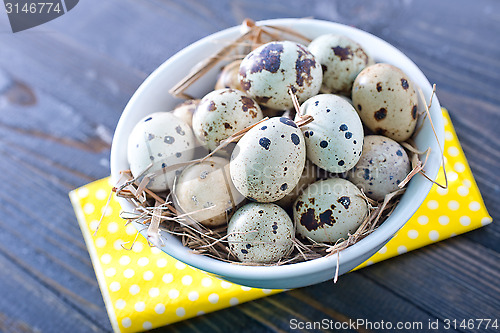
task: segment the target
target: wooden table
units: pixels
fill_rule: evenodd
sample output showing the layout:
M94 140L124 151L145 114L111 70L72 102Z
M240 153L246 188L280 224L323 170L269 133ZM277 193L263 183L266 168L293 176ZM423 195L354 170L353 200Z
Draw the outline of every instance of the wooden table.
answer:
M0 8L0 210L0 332L80 332L107 331L111 329L87 250L67 195L70 190L108 175L111 138L123 108L135 90L150 72L180 49L209 34L240 23L246 16L256 20L281 17L314 17L356 26L384 39L406 53L438 87L438 95L442 105L448 108L460 139L489 211L496 221L500 216L500 106L500 3L494 0L396 1L344 1L254 0L250 1L86 0L62 17L36 28L15 34L11 33L5 12ZM175 324L164 330L195 332L289 332L290 320L309 321L359 319L378 321L405 322L453 319L500 318L500 223L489 226L341 277L336 286L330 282L277 295Z

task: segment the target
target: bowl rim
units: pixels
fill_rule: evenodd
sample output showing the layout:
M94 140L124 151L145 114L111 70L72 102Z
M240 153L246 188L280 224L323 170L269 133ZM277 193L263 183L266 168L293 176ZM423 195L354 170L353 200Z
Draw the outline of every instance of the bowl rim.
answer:
M188 252L183 246L181 251L177 246L170 247L166 246L160 247L161 250L178 260L207 272L223 277L248 280L256 279L261 281L296 278L300 276L310 275L323 271L327 268L332 270L332 278L338 261L340 267L362 256L379 249L405 224L420 206L426 197L433 184L419 174L410 182L409 186L419 180L419 184L411 198L414 203L411 209L400 212L398 219L390 217L379 226L377 230L356 243L339 252L338 256L333 255L303 262L276 266L258 266L236 265L205 256ZM117 142L121 140L128 115L134 110L134 105L141 94L153 84L158 76L185 55L215 40L233 38L239 33L241 26L235 26L207 36L191 44L178 52L163 63L147 77L129 100L118 122L113 139L110 158L111 178L113 182L118 181L120 171L125 169L117 165ZM294 27L299 30L301 26L314 25L320 29L335 31L348 32L349 37L355 36L361 39L369 39L384 46L388 50L401 58L412 69L413 75L412 80L424 83L419 85L427 99L431 96L432 88L428 80L416 64L401 51L382 39L365 31L339 23L315 19L283 18L257 21L256 25L273 25ZM441 112L441 108L438 98L434 96L431 112L432 118L440 145L444 144L444 124ZM428 164L427 174L431 179L435 179L440 169L440 163ZM122 206L130 204L124 199L116 198ZM141 234L147 237L146 231L142 229ZM434 141L433 149L437 148L438 143ZM136 225L137 228L145 226Z

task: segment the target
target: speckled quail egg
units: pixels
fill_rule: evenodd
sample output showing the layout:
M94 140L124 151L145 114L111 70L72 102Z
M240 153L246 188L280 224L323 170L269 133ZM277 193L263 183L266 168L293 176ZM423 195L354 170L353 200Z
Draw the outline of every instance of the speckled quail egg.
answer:
M275 109L285 109L293 107L293 103L288 91L291 89L296 95L299 101L302 102L318 93L322 82L322 71L320 65L306 47L300 44L288 41L277 41L262 45L247 55L243 60L240 66L239 75L240 81L244 90L260 104Z
M415 86L404 72L398 68L389 64L381 63L366 67L357 77L353 85L352 96L352 100L364 124L376 134L387 136L399 142L407 140L413 134L417 121L418 97L416 93Z
M244 93L234 89L219 89L211 92L203 97L193 116L192 124L194 133L200 142L205 145L208 149L212 150L216 148L220 142L235 133L263 119L263 114L258 104Z
M351 95L352 85L357 75L367 66L375 62L360 45L351 39L345 36L333 34L325 34L314 39L308 46L309 51L314 55L316 59L321 65L323 72L323 79L322 90L326 92L347 95Z
M287 209L291 207L297 198L304 189L312 183L316 181L317 177L317 169L313 163L306 159L306 161L303 172L300 179L298 183L291 192L281 199L276 202L280 207Z
M174 116L172 112L159 112L148 115L137 123L131 133L128 140L127 155L131 172L134 177L138 177L142 174L152 176L147 188L153 191L164 191L172 187L175 176L175 171L165 172L161 172L166 167L175 164L190 161L193 157L196 140L190 127L182 120ZM151 165L147 172L146 170Z
M229 171L229 160L219 157L212 157L202 162L188 166L177 177L174 188L175 201L182 214L189 214L188 216L198 222L206 226L211 227L222 225L228 221L235 209L245 198L235 189L230 178Z
M364 137L363 152L360 159L354 168L349 171L348 175L348 179L364 191L367 196L375 200L383 200L386 194L399 190L398 185L407 175L411 169L410 161L406 152L400 144L393 140L384 136L372 135Z
M317 242L335 242L341 238L346 239L349 234L353 234L361 224L368 214L368 207L366 201L361 197L362 193L356 186L347 180L340 178L329 178L331 179L321 180L309 185L297 199L294 205L294 210L293 214L296 227L297 234L304 238L309 238Z
M273 202L279 200L292 191L299 181L303 172L306 156L304 138L301 131L294 122L288 118L276 117L267 120L249 130L240 140L232 153L230 165L230 173L234 184L238 191L249 199L260 202Z
M276 263L292 250L295 231L292 220L282 208L272 203L250 203L237 210L231 219L228 225L228 243L232 253L242 262L253 263Z
M179 104L174 108L173 113L175 116L181 119L187 124L192 127L192 118L195 110L200 101L199 99L193 99L191 100L187 100Z
M330 94L322 94L310 98L300 106L300 110L303 115L311 115L315 120L302 127L305 138L308 159L318 166L328 171L338 173L346 171L352 168L358 161L362 151L363 141L363 128L362 123L356 111L348 101L341 96Z
M240 59L231 62L223 67L219 75L215 85L215 90L223 89L226 88L230 88L242 91L244 91L241 85L238 75L240 65L242 60Z

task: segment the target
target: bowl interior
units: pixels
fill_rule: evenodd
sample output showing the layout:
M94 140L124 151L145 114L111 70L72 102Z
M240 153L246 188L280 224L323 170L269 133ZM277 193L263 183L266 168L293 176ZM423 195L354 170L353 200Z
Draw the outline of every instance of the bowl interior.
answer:
M111 151L111 175L114 182L118 181L120 172L129 168L127 160L127 148L128 135L139 120L150 113L161 111L169 111L181 101L171 96L167 91L184 77L198 62L213 54L226 43L238 37L240 33L240 27L233 27L209 36L185 48L164 63L148 77L132 97L126 107L118 123L113 140ZM177 259L200 269L234 282L262 288L296 288L321 282L333 277L337 263L337 255L294 264L279 266L248 266L234 265L204 256L192 254L190 249L184 247L176 237L162 233L166 245L160 249ZM347 26L325 21L309 19L278 19L258 22L259 25L273 25L290 27L311 38L328 33L333 33L345 35L361 44L376 61L389 63L402 69L422 90L426 100L430 99L432 88L425 76L412 61L401 52L386 42L366 32ZM384 245L408 220L422 203L430 189L432 184L420 175L416 175L408 185L406 191L394 212L375 232L341 252L338 259L340 264L339 274L345 273L360 264ZM428 119L414 140L419 150L425 150L430 147L431 152L424 171L432 178L435 178L441 165L440 149ZM221 65L216 66L186 91L193 96L201 97L212 90ZM444 126L439 102L435 96L430 111L440 144L444 142ZM118 198L124 211L133 211L134 207L125 200ZM420 101L419 109L422 110L424 101Z

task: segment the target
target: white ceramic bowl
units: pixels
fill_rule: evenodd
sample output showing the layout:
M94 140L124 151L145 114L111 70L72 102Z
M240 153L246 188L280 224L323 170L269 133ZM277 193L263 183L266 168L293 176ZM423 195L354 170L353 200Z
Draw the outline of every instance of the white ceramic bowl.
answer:
M183 49L164 63L148 77L131 98L120 119L115 132L111 150L111 174L114 181L118 180L120 171L128 169L127 156L127 144L128 136L135 124L146 115L154 112L170 110L180 101L168 94L168 90L186 75L193 66L203 59L213 54L227 42L239 36L240 27L234 27L211 35ZM235 283L248 286L273 289L294 288L315 284L332 279L336 270L337 255L317 259L300 263L278 266L246 266L230 264L204 256L191 253L190 249L183 247L177 238L164 232L162 236L166 245L160 249L171 256L189 265L196 267L213 275ZM258 22L259 25L273 25L290 27L311 38L328 33L335 33L345 35L361 44L374 58L376 62L386 62L401 68L423 91L425 98L429 100L432 88L425 76L413 62L401 52L386 42L366 32L347 26L330 22L310 19L276 19ZM362 263L379 250L409 219L421 204L428 193L432 184L421 175L416 175L408 185L407 190L394 212L376 231L352 246L340 252L339 266L339 274L345 273ZM428 120L415 138L418 148L424 150L431 146L432 151L425 169L426 173L434 179L438 172L441 162L439 147ZM212 90L219 66L216 67L191 87L189 91L192 95L200 97ZM439 102L435 97L430 110L440 143L444 143L444 125ZM127 211L133 211L134 207L124 200L119 199L123 209Z

